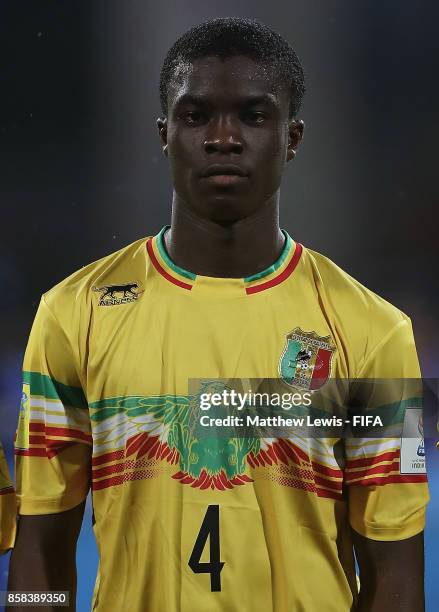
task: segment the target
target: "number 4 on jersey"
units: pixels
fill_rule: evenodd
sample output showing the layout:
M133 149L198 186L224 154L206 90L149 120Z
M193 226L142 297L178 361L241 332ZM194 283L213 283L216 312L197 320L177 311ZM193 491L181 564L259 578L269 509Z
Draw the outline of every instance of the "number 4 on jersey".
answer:
M221 591L221 583L220 574L225 562L220 561L219 517L219 505L209 505L207 510L188 563L194 573L209 573L211 577L211 591L216 592ZM210 562L199 562L208 537L210 540Z

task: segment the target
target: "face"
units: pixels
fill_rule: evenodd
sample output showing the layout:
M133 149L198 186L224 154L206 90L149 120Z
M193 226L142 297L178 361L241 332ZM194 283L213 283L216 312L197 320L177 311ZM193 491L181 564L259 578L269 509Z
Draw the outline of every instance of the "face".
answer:
M277 197L285 164L293 158L302 135L303 123L289 119L289 94L274 83L268 69L243 56L237 56L224 60L214 57L203 58L181 68L168 93L168 117L157 121L164 151L169 159L175 193L179 201L198 217L221 223L231 223L250 217Z

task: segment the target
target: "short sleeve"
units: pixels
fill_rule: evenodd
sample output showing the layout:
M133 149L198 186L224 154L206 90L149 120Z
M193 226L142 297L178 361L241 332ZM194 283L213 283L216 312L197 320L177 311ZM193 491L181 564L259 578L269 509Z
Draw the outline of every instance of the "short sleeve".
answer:
M419 365L410 319L403 315L401 320L377 343L365 360L358 375L359 379L372 381L366 394L367 398L361 405L361 410L366 414L383 417L389 426L382 437L353 437L345 440L346 465L344 477L348 492L350 523L354 530L368 538L376 540L400 540L411 537L422 531L425 525L425 509L429 499L425 465L422 425L422 388ZM407 429L411 429L410 437L406 437Z
M16 489L19 513L26 515L57 513L73 508L84 500L87 495L90 485L92 439L87 400L81 387L79 370L69 339L47 304L43 295L33 324L25 354L23 368L23 389L15 445Z
M12 484L2 445L0 444L0 555L13 547L16 533L16 500L14 488Z

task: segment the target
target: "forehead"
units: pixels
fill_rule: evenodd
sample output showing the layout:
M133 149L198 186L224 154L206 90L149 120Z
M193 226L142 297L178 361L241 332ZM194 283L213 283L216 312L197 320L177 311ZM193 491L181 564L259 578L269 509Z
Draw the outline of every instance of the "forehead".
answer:
M198 59L191 63L181 63L176 70L168 92L168 102L170 106L177 104L183 97L188 95L214 99L218 102L244 98L248 96L258 96L267 95L280 105L283 101L284 93L277 80L273 75L273 70L245 56L233 56L224 60L214 55Z

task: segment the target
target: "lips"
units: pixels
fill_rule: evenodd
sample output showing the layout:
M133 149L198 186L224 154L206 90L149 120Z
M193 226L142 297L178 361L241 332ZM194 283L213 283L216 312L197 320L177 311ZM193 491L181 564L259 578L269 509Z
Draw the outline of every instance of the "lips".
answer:
M217 174L219 175L214 174L205 178L209 183L218 187L228 187L237 185L246 181L246 177L241 176L234 174L228 174L230 175L222 174Z
M209 183L217 187L229 187L237 185L246 181L247 179L247 172L239 166L232 164L212 164L205 169L201 176Z
M212 164L205 169L202 173L202 177L207 178L214 176L231 176L246 177L247 173L244 169L237 165L231 164Z

